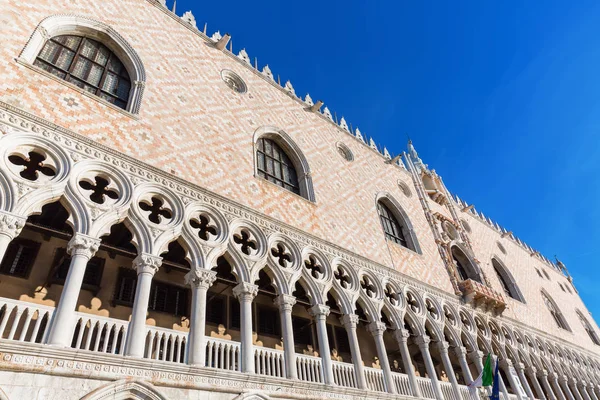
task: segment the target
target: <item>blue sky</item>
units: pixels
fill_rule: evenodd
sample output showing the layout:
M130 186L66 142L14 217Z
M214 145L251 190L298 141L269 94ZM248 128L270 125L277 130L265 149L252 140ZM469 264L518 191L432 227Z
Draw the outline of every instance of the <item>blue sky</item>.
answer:
M449 189L550 258L556 254L567 266L583 299L598 321L600 300L596 293L600 280L596 274L600 216L600 111L600 3L590 1L500 2L474 1L452 2L364 1L287 2L266 0L262 1L205 2L178 0L177 14L192 10L201 29L208 22L208 34L218 30L231 33L235 52L245 46L251 58L258 57L259 68L268 63L275 75L280 75L282 83L289 78L300 96L310 93L313 99L322 99L330 109L395 154L404 151L409 134L424 161L437 170Z

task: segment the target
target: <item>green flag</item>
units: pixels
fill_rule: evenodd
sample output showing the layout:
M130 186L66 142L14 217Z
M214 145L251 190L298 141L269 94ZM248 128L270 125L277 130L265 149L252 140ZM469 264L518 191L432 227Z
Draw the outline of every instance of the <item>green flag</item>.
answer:
M482 376L482 382L481 386L492 386L493 384L493 370L492 363L491 354L488 354L488 355L485 362L483 371Z

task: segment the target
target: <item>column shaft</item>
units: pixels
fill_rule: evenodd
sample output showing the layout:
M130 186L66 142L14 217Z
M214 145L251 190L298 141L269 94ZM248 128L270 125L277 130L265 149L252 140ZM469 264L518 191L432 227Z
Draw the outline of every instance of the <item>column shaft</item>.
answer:
M442 361L445 370L449 380L452 386L455 397L460 400L462 396L461 395L460 391L454 370L449 356L448 351L449 346L447 342L438 342L438 347Z
M207 270L198 270L194 269L186 275L186 282L191 286L192 294L192 306L190 318L190 329L188 337L188 357L187 364L204 367L206 354L205 343L205 326L206 322L207 294L208 288L213 284L216 279L216 272Z
M524 365L520 363L514 365L522 385L529 399L533 400L535 397L531 388L526 378L524 371Z
M592 400L589 394L588 394L586 385L583 383L578 386L577 387L580 394L583 399L584 400ZM577 385L577 383L573 383L576 385Z
M560 387L560 386L556 377L556 376L552 375L554 376L549 377L550 382L554 393L557 399L560 400L568 400ZM568 399L571 400L573 399Z
M415 371L412 362L407 342L410 335L408 330L404 329L396 330L396 338L398 342L404 368L405 371L409 378L409 382L413 396L419 398L421 397L421 392L417 382L416 377Z
M459 361L463 375L465 379L466 384L469 384L474 381L466 358L466 349L463 347L456 347L455 352Z
M241 349L241 366L242 372L251 373L255 373L254 353L252 337L252 302L258 291L258 286L256 285L245 283L240 283L234 288L233 292L240 303L240 313L241 319L240 323Z
M528 375L534 387L534 388L537 395L537 399L542 400L547 400L547 397L544 392L540 384L536 373L536 369L534 367L530 367L526 369L527 376Z
M513 391L516 395L519 400L523 400L518 382L516 381L515 377L511 372L512 362L509 361L511 360L506 360L500 363L500 365L507 377L509 381L509 383Z
M369 329L374 338L377 351L380 362L382 368L385 386L388 393L395 394L397 391L391 374L391 370L388 357L383 338L383 334L386 328L384 323L380 322L373 322L369 325Z
M432 359L430 353L429 347L430 339L428 336L424 335L417 338L416 341L419 347L423 357L425 364L426 369L432 383L435 395L437 400L444 400L444 399Z
M71 256L70 264L61 295L60 299L53 315L47 341L47 344L65 347L70 347L73 336L76 316L75 314L78 298L80 293L87 264L90 259L96 252L100 244L100 240L82 234L76 233L68 244L67 251Z
M331 385L335 384L334 379L330 351L326 326L326 318L330 311L328 306L320 305L315 305L310 309L310 313L314 318L316 323L319 346L319 350L321 354L324 383Z
M158 270L162 262L162 258L143 253L134 260L134 267L137 271L137 280L136 291L131 318L128 329L127 335L125 355L140 358L144 356L146 340L146 319L153 276Z
M293 306L296 302L296 298L292 296L282 294L277 297L275 301L278 306L279 306L283 340L286 370L286 376L290 379L298 379L296 364L296 356L292 320L292 310Z
M355 371L355 375L357 380L357 387L360 389L367 389L363 363L357 336L356 328L359 320L357 315L353 314L345 315L340 319L347 332L350 348L351 355Z
M575 397L570 389L567 381L566 378L562 377L558 379L560 386L563 390L565 397L569 400L575 400Z
M541 381L546 394L547 399L552 400L556 400L558 399L556 395L555 395L552 387L548 379L548 376L546 371L541 371L540 376ZM565 399L560 399L563 400Z

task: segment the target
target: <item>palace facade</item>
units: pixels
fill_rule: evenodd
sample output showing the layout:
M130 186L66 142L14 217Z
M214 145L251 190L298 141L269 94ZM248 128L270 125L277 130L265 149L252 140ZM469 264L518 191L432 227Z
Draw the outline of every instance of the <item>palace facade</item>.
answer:
M159 0L28 0L0 3L0 301L0 400L31 399L375 399L412 398L443 400L473 400L466 386L481 372L486 355L491 353L499 359L504 400L598 400L600 396L600 341L597 328L562 262L549 260L463 200L449 193L440 176L423 162L410 142L406 153L394 157L308 95L300 97L289 80L282 85L267 65L261 67L243 50L232 52L230 36L199 29L191 12L178 16Z

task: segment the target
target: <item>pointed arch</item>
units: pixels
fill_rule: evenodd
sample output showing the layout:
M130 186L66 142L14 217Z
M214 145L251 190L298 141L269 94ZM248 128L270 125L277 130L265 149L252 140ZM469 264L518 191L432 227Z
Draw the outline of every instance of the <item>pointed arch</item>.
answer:
M123 108L127 111L134 114L139 113L146 77L145 69L140 57L130 44L117 32L107 24L81 15L54 15L46 18L40 22L27 44L21 53L19 59L28 64L33 64L49 39L60 36L70 35L90 38L107 47L119 60L123 65L129 77L130 87L127 102Z
M154 386L147 382L135 380L124 379L99 387L81 398L81 400L102 400L109 398L112 400L167 400L167 398L158 392Z
M458 243L453 243L450 248L453 259L455 263L455 267L461 280L471 279L480 283L482 283L482 278L478 267L472 257L468 255L469 253L466 248L462 245Z
M510 297L523 303L525 303L524 298L513 276L505 265L498 258L494 256L492 259L492 266L494 269L502 287L505 293Z
M285 131L273 126L261 126L254 133L253 141L254 167L254 176L260 177L277 184L315 203L315 195L312 182L312 178L309 163L300 148ZM288 168L279 175L273 171L272 175L265 166L265 157L269 158L282 165L286 165L294 168L288 169ZM277 154L270 151L265 150L265 143L276 146ZM282 175L287 171L294 175L297 181L297 191L293 175L287 177ZM292 165L287 165L289 160ZM259 165L262 159L263 164Z
M591 325L580 310L576 310L576 312L582 324L588 335L592 341L595 345L600 345L600 340L594 329L593 329Z
M376 207L382 227L385 233L386 239L391 240L421 255L422 253L415 231L407 213L404 210L398 201L393 198L388 192L381 192L376 195Z

